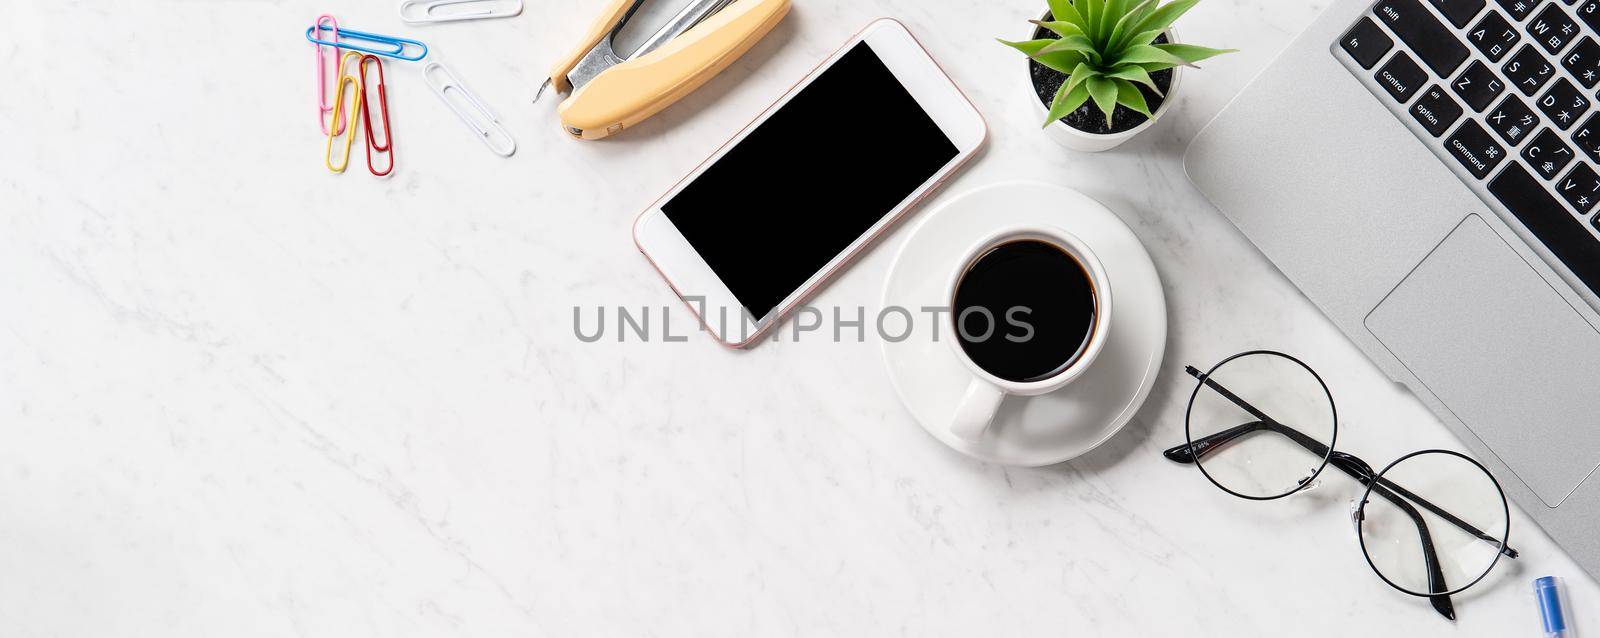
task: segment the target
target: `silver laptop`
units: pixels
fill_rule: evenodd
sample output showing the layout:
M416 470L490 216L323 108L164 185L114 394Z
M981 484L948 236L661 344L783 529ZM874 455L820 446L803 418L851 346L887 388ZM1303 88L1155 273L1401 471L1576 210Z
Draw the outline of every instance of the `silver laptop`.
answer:
M1185 155L1189 177L1231 221L1386 372L1421 398L1495 474L1509 495L1594 576L1600 577L1600 476L1600 218L1600 0L1334 0L1333 5L1196 138Z

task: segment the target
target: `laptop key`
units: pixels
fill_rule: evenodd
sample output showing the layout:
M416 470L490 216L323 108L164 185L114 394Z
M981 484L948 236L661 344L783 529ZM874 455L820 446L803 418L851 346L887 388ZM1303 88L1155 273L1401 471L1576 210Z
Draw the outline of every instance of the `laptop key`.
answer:
M1545 180L1552 180L1574 157L1574 153L1552 129L1544 128L1536 135L1522 151L1522 156Z
M1577 34L1577 24L1557 5L1551 2L1526 26L1531 38L1542 46L1550 54L1559 53Z
M1592 88L1600 83L1600 43L1589 37L1583 37L1578 43L1561 58L1561 64L1586 88Z
M1463 108L1437 85L1428 87L1410 110L1411 116L1434 137L1440 137L1464 113Z
M1572 132L1570 139L1574 145L1587 154L1593 161L1600 162L1600 112L1589 117Z
M1532 132L1538 123L1538 119L1530 108L1514 95L1507 95L1496 108L1489 112L1486 121L1511 147L1517 145ZM1600 136L1600 128L1596 128L1596 134Z
M1600 0L1586 0L1576 11L1577 17L1584 22L1593 30L1600 32Z
M1375 15L1409 47L1430 68L1440 77L1449 77L1465 61L1469 54L1468 50L1456 35L1416 0L1380 0L1374 9Z
M1446 150L1479 180L1485 177L1504 159L1505 152L1480 125L1470 119L1463 122L1445 141Z
M1468 41L1493 62L1497 62L1504 57L1521 37L1520 32L1498 12L1490 11L1468 32Z
M1533 46L1525 44L1513 54L1501 69L1511 84L1519 89L1524 95L1532 96L1554 76L1554 68Z
M1556 185L1557 192L1580 216L1587 215L1600 199L1600 175L1584 163L1578 162Z
M1578 218L1571 213L1517 162L1513 161L1490 182L1488 191L1561 262L1591 290L1600 293L1600 245Z
M1364 69L1370 70L1393 46L1393 42L1372 19L1364 17L1343 35L1340 41L1341 47Z
M1563 130L1570 129L1589 107L1590 102L1571 82L1564 78L1558 81L1542 96L1536 102L1538 108L1557 126Z
M1403 52L1398 52L1374 75L1381 86L1395 99L1402 104L1407 103L1416 92L1428 79L1427 73L1414 62Z
M1537 6L1537 0L1498 0L1498 2L1515 20L1519 22L1527 18Z
M1505 89L1504 83L1483 63L1474 61L1458 76L1451 83L1452 90L1475 111L1482 111Z
M1469 21L1481 11L1486 4L1486 0L1428 0L1457 28L1465 28Z

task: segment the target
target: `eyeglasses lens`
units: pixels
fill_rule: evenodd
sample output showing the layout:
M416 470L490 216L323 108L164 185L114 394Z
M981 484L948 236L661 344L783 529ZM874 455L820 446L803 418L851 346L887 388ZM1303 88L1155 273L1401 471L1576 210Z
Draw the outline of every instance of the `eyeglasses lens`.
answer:
M1306 365L1279 353L1258 352L1233 357L1209 371L1193 396L1188 410L1187 429L1191 451L1197 451L1196 463L1215 484L1241 497L1263 499L1278 497L1296 491L1324 466L1336 432L1335 406L1324 384Z
M1456 454L1440 451L1426 451L1404 458L1382 472L1378 482L1365 495L1357 516L1362 547L1375 571L1392 585L1414 595L1452 593L1471 585L1488 572L1498 559L1509 528L1505 497L1491 477L1476 464Z

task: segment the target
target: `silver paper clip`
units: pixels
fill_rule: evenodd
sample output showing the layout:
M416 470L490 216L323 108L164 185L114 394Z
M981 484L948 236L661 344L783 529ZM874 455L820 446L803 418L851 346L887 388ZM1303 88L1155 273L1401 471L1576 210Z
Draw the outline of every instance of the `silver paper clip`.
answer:
M485 104L462 84L450 70L437 61L431 61L424 66L423 73L425 81L431 90L470 128L477 133L480 139L494 152L505 157L511 156L517 150L514 138L499 124L498 120ZM466 104L476 111L482 123L461 106L460 100L454 100L449 96L451 92L459 94ZM442 81L435 81L442 76ZM504 140L503 145L497 140Z
M524 6L524 0L403 0L399 5L399 15L403 21L412 24L445 22L512 17L520 15Z

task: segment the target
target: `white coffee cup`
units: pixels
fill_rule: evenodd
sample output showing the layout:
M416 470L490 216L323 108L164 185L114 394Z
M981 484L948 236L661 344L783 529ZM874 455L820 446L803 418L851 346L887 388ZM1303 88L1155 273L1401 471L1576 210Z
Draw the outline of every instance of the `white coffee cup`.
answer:
M957 357L974 375L959 403L950 426L952 435L967 441L978 441L987 430L1004 397L1008 394L1026 396L1040 395L1062 388L1081 377L1099 355L1108 340L1112 308L1110 283L1103 265L1089 247L1081 240L1065 230L1051 226L1030 225L1009 227L993 233L977 242L961 256L946 288L945 298L950 304L950 344ZM975 363L960 345L961 319L954 304L957 288L974 264L991 249L1006 243L1034 239L1055 246L1076 260L1087 275L1095 296L1095 316L1087 342L1067 365L1050 377L1027 382L1018 382L997 377ZM1034 326L1036 331L1047 327Z

